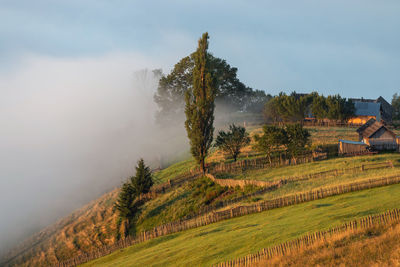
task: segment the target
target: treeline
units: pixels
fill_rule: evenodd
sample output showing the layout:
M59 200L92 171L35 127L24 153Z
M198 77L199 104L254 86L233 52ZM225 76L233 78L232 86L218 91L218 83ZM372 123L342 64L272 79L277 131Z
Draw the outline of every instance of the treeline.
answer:
M344 121L355 115L355 108L354 103L349 99L343 98L339 95L330 95L326 97L315 92L308 94L298 94L294 91L289 95L282 92L280 94L267 101L264 108L264 115L267 120L275 123L280 122L294 122L301 121L308 117L314 118L318 120L326 119L340 121Z

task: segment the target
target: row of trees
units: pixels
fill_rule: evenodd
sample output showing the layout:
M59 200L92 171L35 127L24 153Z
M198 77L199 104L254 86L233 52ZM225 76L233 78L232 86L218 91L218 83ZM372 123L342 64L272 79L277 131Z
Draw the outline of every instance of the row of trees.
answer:
M334 95L326 97L315 92L308 94L298 94L295 92L289 95L282 92L279 95L272 98L265 104L264 113L265 117L272 122L293 122L300 121L307 117L313 117L319 120L324 119L338 120L343 121L348 119L354 115L355 110L354 103L349 99L343 98L339 95Z
M274 152L279 152L286 151L295 161L297 157L305 152L310 144L310 134L308 130L303 128L301 124L289 124L282 127L271 125L264 125L263 130L263 135L254 135L254 148L259 151L266 154L270 162L272 163L272 156ZM232 157L235 162L242 148L250 143L250 138L244 127L238 126L232 124L227 132L223 131L219 132L214 146L221 150Z

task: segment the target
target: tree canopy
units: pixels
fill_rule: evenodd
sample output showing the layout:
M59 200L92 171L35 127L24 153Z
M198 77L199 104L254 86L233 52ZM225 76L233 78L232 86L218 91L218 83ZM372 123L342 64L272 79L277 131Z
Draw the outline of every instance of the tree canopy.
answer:
M262 136L256 135L254 136L255 142L255 147L258 151L266 153L267 156L270 162L271 164L272 162L271 157L274 151L276 151L282 146L286 146L287 142L287 138L286 133L283 128L278 127L273 125L264 125L263 130L263 134Z
M236 161L237 157L240 153L241 148L249 144L250 140L249 136L244 127L238 126L234 124L229 126L229 131L225 132L226 131L219 131L217 138L216 136L215 146L228 154L233 157L234 161Z
M283 127L279 127L274 125L265 125L263 128L263 136L256 135L254 136L255 142L255 148L260 151L265 153L271 163L271 156L273 152L281 150L283 148L294 160L299 155L305 152L309 143L310 134L307 130L303 128L301 124L288 124Z
M231 66L223 59L216 57L207 52L208 69L213 78L212 85L215 89L215 99L216 103L226 106L238 111L262 112L263 106L268 98L264 91L251 89L242 83L237 76L237 68ZM185 102L185 92L193 89L193 73L195 66L196 52L181 59L174 67L170 74L161 77L159 83L154 99L157 104L159 109L155 117L159 123L170 123L175 121L182 116Z
M301 124L290 124L285 126L286 139L287 141L286 148L287 146L287 151L292 158L295 159L299 155L305 152L306 150L306 146L309 144L310 140L310 134L306 128L305 130Z

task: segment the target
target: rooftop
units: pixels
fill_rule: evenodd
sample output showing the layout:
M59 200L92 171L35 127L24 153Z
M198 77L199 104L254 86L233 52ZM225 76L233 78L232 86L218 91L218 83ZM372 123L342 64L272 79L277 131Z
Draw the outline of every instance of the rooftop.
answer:
M364 145L366 146L368 145L362 142L357 141L345 140L339 139L339 142L350 144L360 145Z

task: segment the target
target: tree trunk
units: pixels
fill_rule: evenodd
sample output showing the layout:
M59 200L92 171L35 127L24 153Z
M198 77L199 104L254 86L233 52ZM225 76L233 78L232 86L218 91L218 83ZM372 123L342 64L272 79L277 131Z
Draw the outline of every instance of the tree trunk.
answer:
M200 160L200 165L201 171L203 174L204 176L206 172L205 163L205 159L204 158Z

